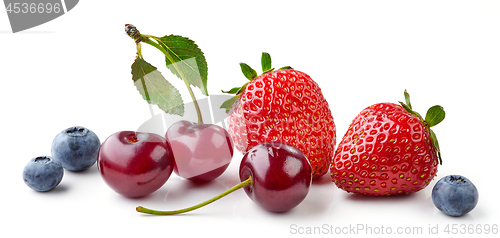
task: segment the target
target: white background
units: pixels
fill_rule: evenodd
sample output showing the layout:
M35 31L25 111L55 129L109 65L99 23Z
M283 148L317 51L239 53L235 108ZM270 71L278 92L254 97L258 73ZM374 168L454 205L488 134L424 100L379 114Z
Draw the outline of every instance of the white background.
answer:
M2 126L0 141L2 156L1 182L2 232L16 237L28 234L40 237L135 237L154 236L167 237L218 234L224 237L291 236L308 228L333 226L333 230L315 230L322 237L339 236L334 232L342 230L352 237L366 236L367 229L354 234L350 227L372 227L372 232L405 231L420 227L423 235L429 234L429 228L438 226L440 236L448 225L485 226L500 225L497 187L499 118L497 89L500 75L500 1L455 1L244 1L108 1L82 1L70 12L50 22L12 35L6 12L0 11L0 78L2 82L0 97ZM286 214L272 214L262 210L240 191L197 211L173 217L146 216L134 211L138 205L164 210L183 208L205 200L236 184L240 153L236 153L228 170L214 182L204 186L195 186L173 174L162 188L149 196L139 199L127 199L115 193L102 180L95 165L85 172L78 173L66 171L62 182L55 190L45 193L34 192L24 184L21 176L24 165L33 157L50 154L51 143L56 134L71 126L81 125L93 130L103 142L113 132L136 129L151 117L149 107L136 90L131 80L130 67L135 57L135 44L124 32L125 23L133 23L144 34L158 35L175 34L193 38L205 54L209 69L208 92L214 94L246 82L237 63L246 62L260 72L260 56L263 51L271 53L275 67L290 65L309 74L320 85L331 108L337 128L337 144L354 116L365 107L375 103L402 101L404 88L411 94L414 109L424 114L428 107L439 104L445 108L447 118L434 129L440 141L443 159L436 178L426 189L409 196L376 198L351 195L336 188L327 175L315 182L304 202ZM432 187L438 179L449 174L460 174L472 180L479 190L480 198L476 209L461 218L448 217L434 208L431 198ZM182 93L185 101L190 100L183 83L166 70L161 53L144 44L143 51L144 58L157 67ZM422 234L402 234L404 238Z

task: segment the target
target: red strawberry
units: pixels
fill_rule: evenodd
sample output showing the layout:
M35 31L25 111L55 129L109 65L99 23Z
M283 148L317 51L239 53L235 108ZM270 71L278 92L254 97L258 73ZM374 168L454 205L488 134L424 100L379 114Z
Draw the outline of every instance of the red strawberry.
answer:
M263 52L262 59L263 74L258 77L256 72L244 63L240 64L243 72L250 81L240 88L234 88L226 92L236 94L233 98L225 102L221 107L230 113L228 120L228 131L232 138L235 146L240 152L244 153L258 144L269 141L279 141L287 143L301 150L308 158L313 169L313 176L318 177L326 174L333 157L336 141L336 128L327 102L323 96L320 87L307 74L287 67L274 71L271 67L270 55Z
M367 195L389 195L406 194L418 191L426 187L434 177L437 171L438 163L441 164L441 159L439 147L435 134L430 128L444 120L445 113L442 107L437 105L430 108L427 112L425 120L417 113L412 110L408 94L405 90L406 103L399 102L401 105L390 103L379 103L368 107L355 117L347 132L344 136L338 147L331 165L330 171L334 182L337 186L345 191Z

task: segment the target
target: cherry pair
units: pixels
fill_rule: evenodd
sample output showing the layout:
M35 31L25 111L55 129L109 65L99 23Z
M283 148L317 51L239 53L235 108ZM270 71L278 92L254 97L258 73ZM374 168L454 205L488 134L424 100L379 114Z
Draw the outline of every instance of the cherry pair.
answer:
M101 145L98 157L98 167L102 177L109 186L118 193L127 197L143 197L155 191L164 185L173 171L181 177L197 182L211 181L221 175L227 168L232 158L233 152L233 144L227 131L217 125L209 124L196 124L186 121L180 121L173 124L168 130L165 137L156 134L130 131L122 131L109 136Z

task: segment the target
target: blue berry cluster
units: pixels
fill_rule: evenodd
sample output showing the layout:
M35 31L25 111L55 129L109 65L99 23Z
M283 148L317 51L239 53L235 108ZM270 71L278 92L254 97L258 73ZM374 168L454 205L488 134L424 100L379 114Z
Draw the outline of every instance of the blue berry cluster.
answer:
M65 169L72 171L82 171L87 169L96 163L99 149L101 144L99 139L95 133L85 127L78 126L68 128L60 132L53 140L51 150L52 156L41 156L31 159L25 166L23 172L23 179L27 186L36 191L43 192L51 190L57 186L62 180Z

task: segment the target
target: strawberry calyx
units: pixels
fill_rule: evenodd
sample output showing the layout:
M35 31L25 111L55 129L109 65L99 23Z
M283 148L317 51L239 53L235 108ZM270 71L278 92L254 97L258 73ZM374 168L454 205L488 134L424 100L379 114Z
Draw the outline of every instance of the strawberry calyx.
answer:
M442 165L442 161L440 149L438 141L436 135L431 128L436 125L443 121L445 117L445 112L442 106L438 105L433 106L428 109L424 118L417 112L413 110L410 101L410 96L406 89L404 93L405 99L405 103L399 102L401 105L407 112L416 117L421 121L422 121L424 125L428 130L430 134L432 142L436 150L440 165Z
M248 65L244 63L240 63L240 67L242 72L246 78L250 81L260 76L274 71L275 70L272 66L270 54L263 52L261 59L261 64L263 73L259 76L256 71ZM227 100L222 104L220 108L226 110L226 113L229 113L233 105L244 91L249 82L246 82L243 86L239 87L235 87L227 91L221 90L223 93L234 94L235 96ZM278 70L293 69L293 68L289 66L285 66L278 69Z

